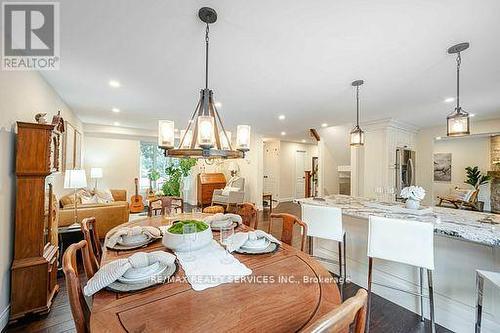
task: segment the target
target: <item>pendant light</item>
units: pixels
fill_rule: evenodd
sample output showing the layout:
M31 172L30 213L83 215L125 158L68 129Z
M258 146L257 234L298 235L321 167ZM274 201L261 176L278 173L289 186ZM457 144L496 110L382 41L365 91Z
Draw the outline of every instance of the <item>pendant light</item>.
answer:
M350 145L353 146L363 146L364 144L364 133L362 129L360 128L359 123L359 87L365 82L362 80L357 80L353 82L352 81L352 86L357 88L356 89L356 116L357 114L356 122L356 126L351 130L350 135Z
M208 88L208 58L209 36L209 24L215 23L217 19L217 12L213 9L208 7L204 7L199 10L198 15L201 20L206 24L205 37L205 88L200 91L200 98L185 130L181 131L179 146L175 149L174 138L174 122L166 120L159 120L159 147L164 149L166 156L182 158L202 158L206 160L218 158L228 159L237 158L244 158L246 152L250 150L250 126L246 125L237 126L236 149L233 149L231 142L231 133L225 130L218 112L213 96L213 91Z
M456 84L456 107L454 111L447 116L447 136L461 136L470 134L470 124L469 113L463 110L460 105L459 92L459 83L461 60L461 52L469 48L469 43L465 42L453 46L448 49L448 54L457 54L457 60L456 58L457 66L456 73L457 77Z

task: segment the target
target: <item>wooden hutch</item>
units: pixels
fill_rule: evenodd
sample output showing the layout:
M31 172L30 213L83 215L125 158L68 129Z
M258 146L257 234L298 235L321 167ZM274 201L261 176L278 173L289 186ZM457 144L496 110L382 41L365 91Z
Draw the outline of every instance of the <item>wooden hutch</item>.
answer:
M10 318L11 322L31 313L40 314L49 312L53 299L59 288L57 281L57 267L58 249L57 228L58 208L55 196L52 192L51 173L60 171L61 165L61 132L57 129L58 125L18 122L16 165L16 205L14 258L11 269L11 303Z

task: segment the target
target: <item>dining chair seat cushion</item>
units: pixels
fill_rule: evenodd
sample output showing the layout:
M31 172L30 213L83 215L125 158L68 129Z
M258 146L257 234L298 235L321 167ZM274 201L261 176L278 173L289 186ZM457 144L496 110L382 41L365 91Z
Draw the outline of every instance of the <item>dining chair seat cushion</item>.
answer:
M209 206L204 208L203 211L203 213L215 214L218 213L224 213L224 207L223 207L219 205L212 205L214 206Z
M205 222L210 225L215 222L229 221L236 222L239 226L242 222L242 218L240 215L228 213L226 214L220 213L218 213L204 218L204 222Z
M90 296L114 282L121 277L131 268L142 268L147 267L157 262L161 264L168 265L174 264L176 258L173 254L162 251L149 252L151 253L139 252L133 254L127 258L115 260L101 267L90 280L89 280L84 288L84 296Z
M310 205L303 205L302 210L302 221L307 224L307 236L308 236L332 240L342 242L344 233L342 221L342 210L337 207L333 207Z
M228 251L231 252L238 250L242 246L249 240L255 240L261 238L265 238L272 242L278 244L282 244L279 240L273 236L261 230L254 230L256 231L243 232L239 232L230 237L228 248Z
M481 270L477 270L477 272L480 276L489 281L498 288L500 288L500 272L496 272Z
M109 234L105 242L107 247L113 247L122 240L123 236L135 236L143 234L152 238L161 238L161 232L158 228L150 226L135 226L131 228L127 227L120 228L110 235Z
M426 222L388 218L375 216L369 216L368 244L368 257L381 259L403 263L432 270L434 269L434 227L432 223Z

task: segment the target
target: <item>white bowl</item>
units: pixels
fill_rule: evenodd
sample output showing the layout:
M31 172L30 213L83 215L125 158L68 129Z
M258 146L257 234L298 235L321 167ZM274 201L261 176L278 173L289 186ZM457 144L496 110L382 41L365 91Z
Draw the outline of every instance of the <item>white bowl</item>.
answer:
M261 237L263 238L260 238L253 240L248 239L243 245L242 247L244 248L251 249L261 249L265 248L269 246L270 242L267 238Z
M121 241L117 242L121 245L131 245L140 244L145 242L148 240L148 236L144 234L140 234L136 235L125 235L121 237Z
M185 236L182 234L177 234L171 233L167 230L164 234L162 241L162 244L166 247L174 251L185 252L189 250L189 245L186 240ZM209 225L205 231L197 232L195 236L186 236L195 238L191 245L191 250L196 250L204 247L211 243L213 239L212 231Z

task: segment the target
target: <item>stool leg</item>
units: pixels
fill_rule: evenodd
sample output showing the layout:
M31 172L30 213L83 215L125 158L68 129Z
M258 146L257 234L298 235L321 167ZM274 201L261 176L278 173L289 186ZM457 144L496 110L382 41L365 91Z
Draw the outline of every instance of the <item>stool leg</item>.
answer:
M346 242L346 235L344 232L343 239L343 256L344 270L343 268L344 276L344 283L347 283L347 271L346 267L347 263L347 259Z
M424 274L424 269L420 267L419 270L420 291L420 307L421 321L423 322L425 321L424 314L424 301L423 292Z
M371 302L371 298L372 280L372 272L373 260L370 256L369 259L368 278L368 292L367 309L366 320L365 333L369 333L370 325Z
M308 249L309 255L313 256L314 255L313 252L313 237L311 236L307 236L308 242Z
M476 318L475 331L476 333L480 333L481 331L482 308L483 294L483 290L484 280L476 271L476 293L477 297L476 310Z
M431 270L427 270L427 274L429 291L429 300L430 308L431 328L431 333L435 333L435 321L434 308L434 304L433 285L432 272Z
M342 266L342 243L340 242L338 242L338 250L339 268L339 280L340 284L342 284L344 283L343 276L342 271L343 273Z

